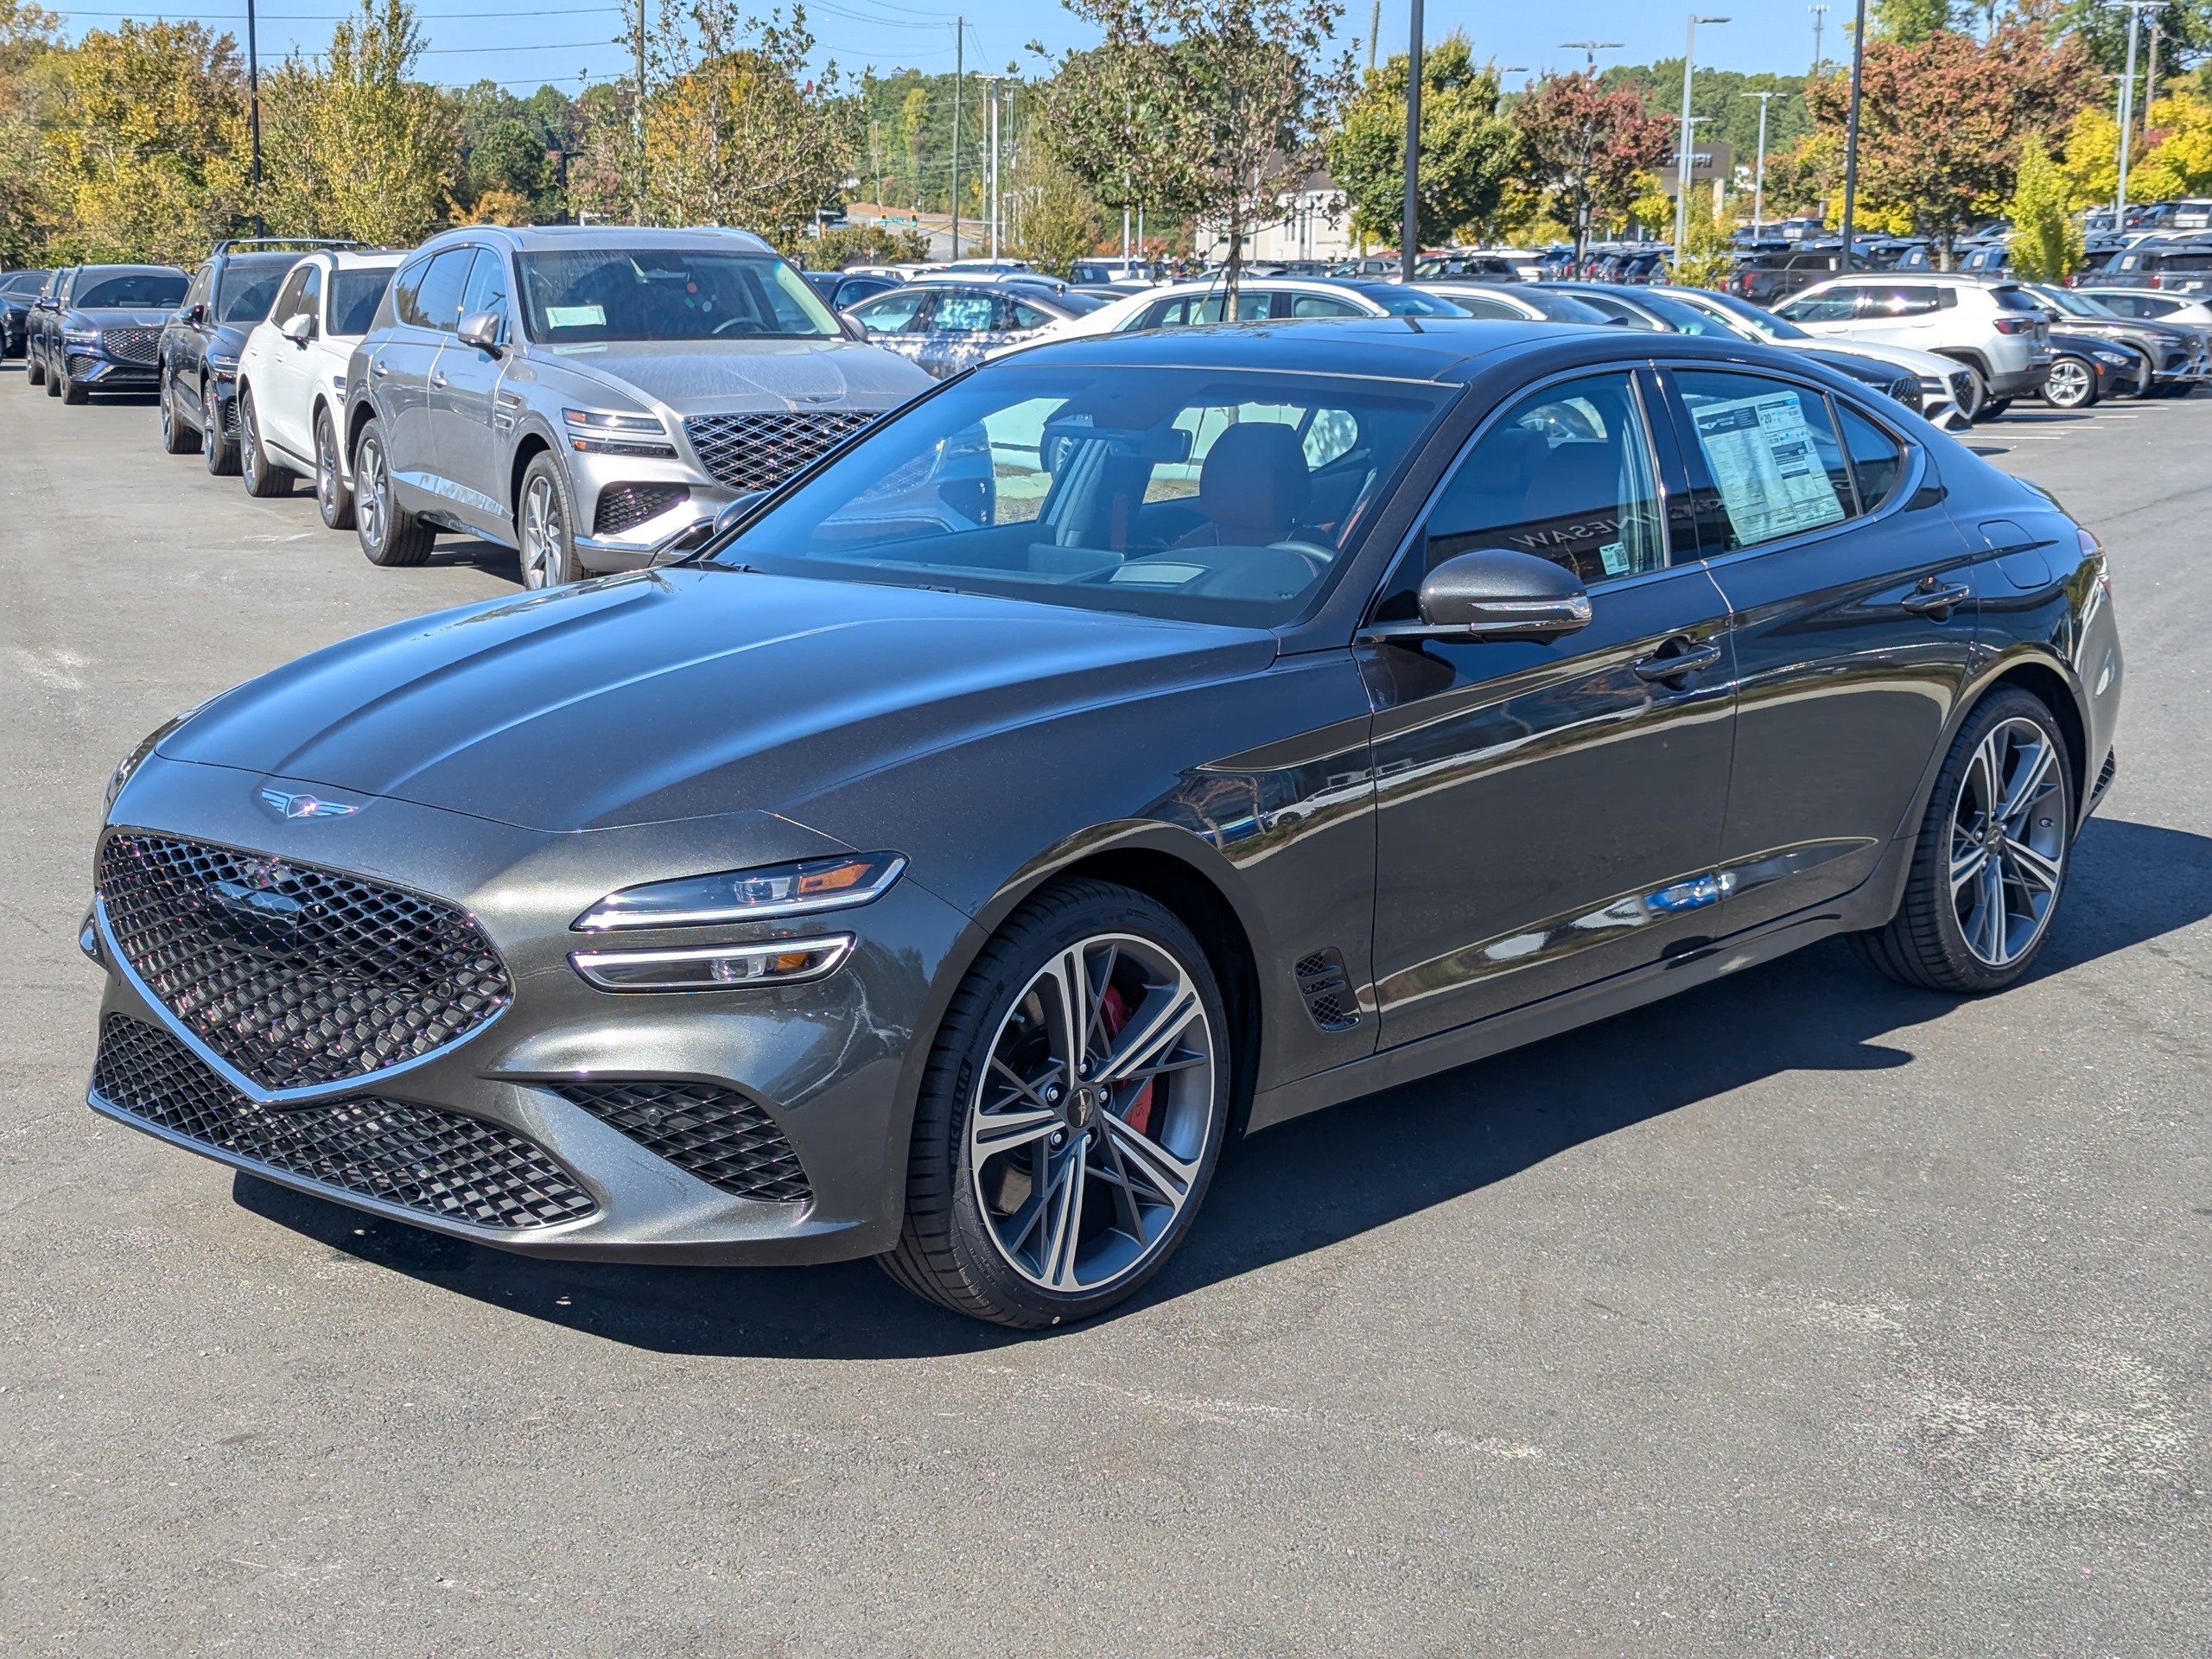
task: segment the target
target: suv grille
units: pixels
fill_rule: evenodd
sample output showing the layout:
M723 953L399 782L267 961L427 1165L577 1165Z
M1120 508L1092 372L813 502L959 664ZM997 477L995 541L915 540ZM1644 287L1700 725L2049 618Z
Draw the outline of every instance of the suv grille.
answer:
M558 1087L557 1092L603 1122L690 1173L734 1196L775 1203L804 1204L811 1198L810 1187L794 1150L765 1111L747 1096L732 1090L696 1084L640 1081Z
M104 1022L92 1085L95 1094L110 1106L213 1148L331 1188L481 1227L515 1230L573 1221L595 1213L596 1202L541 1149L505 1127L416 1103L364 1097L288 1109L261 1107L231 1088L168 1033L125 1015L112 1014Z
M689 499L690 490L682 485L649 483L610 485L601 492L595 509L594 534L601 536L618 534L653 518Z
M161 329L145 327L125 327L102 330L101 340L109 356L119 362L151 367L156 361Z
M201 1040L262 1087L277 1089L324 1084L366 1074L435 1051L486 1022L510 1002L512 985L497 953L470 917L441 901L317 868L191 841L129 832L112 836L101 850L97 888L118 947L142 981Z
M697 416L684 420L685 433L704 467L722 484L743 493L769 488L878 417L873 411L839 410L812 414L772 413Z

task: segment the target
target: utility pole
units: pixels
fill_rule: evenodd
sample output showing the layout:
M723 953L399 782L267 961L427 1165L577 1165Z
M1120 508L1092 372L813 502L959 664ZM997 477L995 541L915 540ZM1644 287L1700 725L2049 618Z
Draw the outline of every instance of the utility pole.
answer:
M2149 23L2149 44L2145 72L2144 118L2146 131L2151 119L2151 111L2155 101L2155 82L2158 62L2158 39L2161 22L2159 13L2154 10Z
M638 9L635 43L635 80L633 92L633 137L638 156L637 187L633 204L633 225L643 226L646 186L645 124L645 105L646 0L634 0Z
M1404 188L1402 234L1401 283L1410 283L1414 280L1419 247L1418 184L1420 112L1423 52L1424 0L1410 0L1408 80L1407 92L1407 130L1404 162Z
M255 208L254 221L257 236L265 236L266 232L260 196L262 176L260 129L257 90L257 54L256 38L256 11L254 0L247 0L246 13L248 40L251 145L251 178Z
M1819 74L1822 59L1821 41L1825 12L1830 8L1826 3L1809 5L1808 9L1814 17L1814 29L1815 40L1811 75L1815 77Z
M1367 69L1370 75L1376 67L1377 41L1379 37L1380 23L1381 0L1374 0L1371 10L1370 29L1368 42Z
M1693 70L1695 31L1700 23L1719 24L1732 21L1727 16L1692 15L1688 16L1683 74L1680 138L1678 151L1676 206L1674 245L1675 262L1681 261L1687 236L1689 178L1694 168L1692 105Z
M1777 93L1769 91L1746 93L1741 95L1758 99L1761 104L1755 173L1755 193L1752 231L1754 245L1758 239L1763 215L1763 196L1769 101Z
M1841 225L1841 251L1839 274L1849 274L1854 235L1855 194L1858 162L1858 144L1863 71L1866 12L1866 0L1856 0L1847 126L1845 191Z
M986 76L989 92L988 121L989 154L987 179L990 226L988 239L989 257L994 262L999 258L1001 248L1000 166L1000 76Z
M964 16L956 18L956 69L952 128L950 213L951 259L956 261L959 258L960 193L959 170L962 103L962 89L964 78Z

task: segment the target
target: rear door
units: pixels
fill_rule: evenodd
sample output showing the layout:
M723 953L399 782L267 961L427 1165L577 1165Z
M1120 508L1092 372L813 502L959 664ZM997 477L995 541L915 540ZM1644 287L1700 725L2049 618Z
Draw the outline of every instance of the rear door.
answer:
M1975 555L1942 506L1942 493L1923 454L1877 414L1783 373L1681 365L1663 372L1689 467L1690 506L1713 578L1726 597L1738 683L1735 750L1720 866L1731 932L1840 896L1866 880L1899 831L1966 680L1974 647L1977 613Z

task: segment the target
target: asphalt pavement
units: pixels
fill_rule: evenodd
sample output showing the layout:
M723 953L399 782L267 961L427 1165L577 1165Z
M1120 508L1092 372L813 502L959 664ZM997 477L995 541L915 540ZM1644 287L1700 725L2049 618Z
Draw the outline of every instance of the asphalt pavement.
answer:
M529 1262L364 1217L175 1152L85 1109L99 976L75 950L105 779L115 761L158 721L232 683L372 626L514 588L512 556L450 539L424 569L376 570L299 495L266 502L158 449L150 404L62 407L8 363L0 379L0 1654L520 1655L1344 1653L2202 1656L2212 1652L2212 1041L2211 398L2007 417L1968 442L2056 494L2107 543L2130 664L2118 784L2081 842L2063 918L2031 981L1979 1002L1905 991L1868 976L1833 943L1597 1027L1292 1124L1238 1148L1186 1248L1136 1305L1093 1325L1018 1338L914 1303L868 1264L789 1270L656 1269Z

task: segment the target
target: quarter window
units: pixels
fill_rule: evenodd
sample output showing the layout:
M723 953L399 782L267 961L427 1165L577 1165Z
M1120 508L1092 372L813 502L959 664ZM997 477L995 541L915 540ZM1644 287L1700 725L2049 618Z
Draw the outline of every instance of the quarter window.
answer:
M1871 512L1885 502L1895 491L1904 474L1905 453L1902 445L1872 421L1845 404L1840 406L1841 429L1862 510Z
M1825 396L1810 389L1749 374L1680 370L1674 377L1694 435L1692 493L1702 543L1710 551L1732 551L1814 531L1843 521L1855 511L1851 479Z

